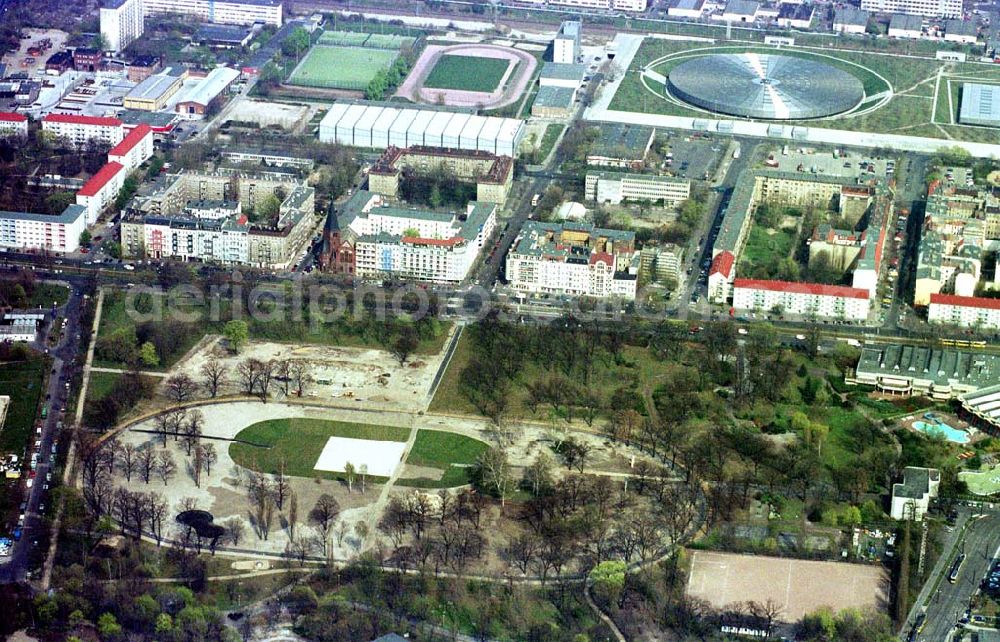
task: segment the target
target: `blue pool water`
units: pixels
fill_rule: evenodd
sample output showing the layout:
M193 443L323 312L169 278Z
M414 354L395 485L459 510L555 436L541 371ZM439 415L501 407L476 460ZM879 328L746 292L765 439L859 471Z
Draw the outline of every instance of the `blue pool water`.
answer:
M966 431L954 428L945 423L936 422L932 423L921 421L915 421L913 427L917 430L926 434L932 435L939 434L943 435L945 439L954 443L961 444L965 444L969 442L969 435Z

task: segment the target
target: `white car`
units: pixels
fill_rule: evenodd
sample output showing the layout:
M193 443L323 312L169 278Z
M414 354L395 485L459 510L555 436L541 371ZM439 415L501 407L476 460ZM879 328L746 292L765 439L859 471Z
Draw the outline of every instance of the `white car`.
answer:
M748 333L747 329L743 328L740 328L736 331L741 335L747 335Z

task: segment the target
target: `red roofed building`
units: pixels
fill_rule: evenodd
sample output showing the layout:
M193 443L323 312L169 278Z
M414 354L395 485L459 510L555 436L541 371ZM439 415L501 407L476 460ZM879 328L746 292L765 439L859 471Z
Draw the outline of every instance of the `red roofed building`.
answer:
M87 208L86 220L88 225L93 224L97 219L101 211L115 200L121 188L127 173L123 165L117 162L110 162L105 165L77 192L76 199L77 204L82 205Z
M28 120L25 115L14 112L0 112L0 137L17 136L22 137L26 137L28 133Z
M139 167L143 162L151 157L153 153L153 130L148 124L140 124L134 128L109 152L108 157L109 162L117 162L124 166L128 172Z
M739 310L750 310L767 314L794 315L809 318L830 318L857 321L865 321L870 311L869 292L864 289L841 286L771 280L736 279L733 284L733 307Z
M932 293L928 309L928 320L932 323L936 323L983 329L1000 330L1000 299L996 299L981 297L972 297Z
M708 294L709 300L715 303L724 303L730 295L731 286L735 273L735 257L732 252L725 250L720 252L713 258L708 275Z
M73 114L49 114L42 119L42 129L56 137L65 139L78 147L82 147L90 140L95 139L113 146L121 142L124 136L122 122L114 118L84 116Z

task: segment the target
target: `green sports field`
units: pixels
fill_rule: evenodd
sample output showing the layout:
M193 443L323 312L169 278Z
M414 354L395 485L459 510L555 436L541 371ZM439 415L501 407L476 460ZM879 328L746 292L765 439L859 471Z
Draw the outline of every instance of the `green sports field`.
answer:
M355 90L364 90L379 72L390 67L399 55L399 51L358 47L318 45L313 47L289 77L288 84L310 87Z
M497 89L511 63L505 59L452 55L443 55L436 63L424 82L424 88L484 92L491 92Z

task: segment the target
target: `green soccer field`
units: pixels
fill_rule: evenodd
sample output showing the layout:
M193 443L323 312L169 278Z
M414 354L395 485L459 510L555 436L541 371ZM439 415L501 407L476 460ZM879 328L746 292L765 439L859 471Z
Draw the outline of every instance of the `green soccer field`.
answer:
M399 51L355 47L318 45L313 47L289 77L289 84L309 87L363 90L381 70L389 68L399 55Z
M436 63L424 82L424 87L430 89L445 89L480 92L491 92L497 89L511 63L505 59L452 55L443 55Z

